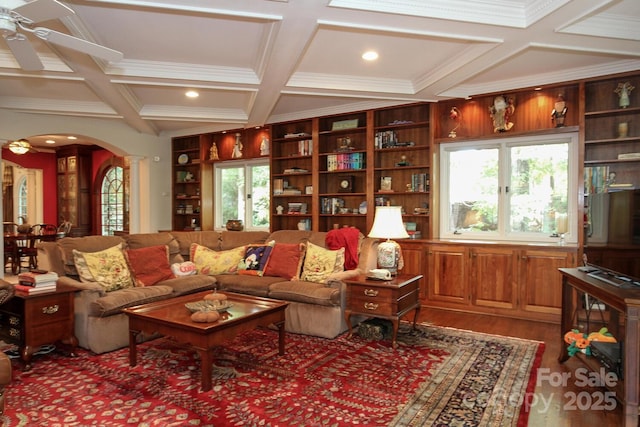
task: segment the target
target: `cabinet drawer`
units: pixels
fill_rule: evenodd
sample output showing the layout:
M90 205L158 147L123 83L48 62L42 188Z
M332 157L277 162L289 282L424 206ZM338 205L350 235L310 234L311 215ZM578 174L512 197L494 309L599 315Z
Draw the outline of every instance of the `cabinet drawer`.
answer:
M385 300L387 301L392 299L394 291L393 289L389 288L376 287L364 285L355 285L351 284L350 287L350 293L352 298L367 299Z
M52 294L52 295L35 299L29 299L26 304L25 311L25 316L33 327L54 322L65 322L72 316L71 309L71 305L69 302L69 294Z
M391 316L396 314L395 304L392 304L390 300L378 298L353 298L350 302L349 306L352 311L364 314L377 315Z

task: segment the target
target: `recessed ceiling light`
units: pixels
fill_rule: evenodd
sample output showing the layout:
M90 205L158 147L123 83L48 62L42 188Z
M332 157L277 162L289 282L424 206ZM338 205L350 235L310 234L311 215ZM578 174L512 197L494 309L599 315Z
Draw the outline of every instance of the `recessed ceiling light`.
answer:
M51 144L55 144L56 142L55 140L49 139L44 141L46 142L44 143Z
M186 92L185 95L190 98L197 98L199 95L200 94L196 91L194 90L190 90Z
M74 136L67 136L67 139L71 140L75 140L78 138Z
M535 87L534 89L535 91L539 91L542 90L542 87Z
M362 57L363 59L368 61L372 61L378 59L378 53L374 51L368 51L364 53L363 52Z

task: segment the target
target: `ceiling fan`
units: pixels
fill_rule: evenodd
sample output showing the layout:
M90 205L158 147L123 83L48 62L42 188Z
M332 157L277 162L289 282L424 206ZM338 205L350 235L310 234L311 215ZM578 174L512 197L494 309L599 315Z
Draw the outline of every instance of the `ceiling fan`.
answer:
M52 19L56 19L75 14L74 10L55 0L36 0L29 2L22 0L0 0L0 31L21 68L27 71L37 71L45 69L35 49L27 37L22 32L30 33L45 41L110 61L120 61L123 56L121 52L57 31L42 27L34 27L35 23Z
M9 149L12 153L20 155L25 154L31 152L38 152L30 143L27 139L22 138L17 140L7 141L2 147Z

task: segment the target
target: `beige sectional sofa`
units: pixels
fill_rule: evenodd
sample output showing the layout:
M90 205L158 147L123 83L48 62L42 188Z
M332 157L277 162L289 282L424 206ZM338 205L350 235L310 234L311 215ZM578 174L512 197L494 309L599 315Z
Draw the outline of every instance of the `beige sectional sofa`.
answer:
M286 312L286 331L291 332L333 338L348 329L344 319L345 291L344 278L362 273L376 267L377 240L361 237L358 240L358 252L357 267L333 275L323 283L298 280L289 280L276 276L243 275L236 273L209 275L200 274L164 280L152 286L134 287L106 292L101 284L80 282L72 251L91 252L101 251L121 243L127 248L133 249L163 245L168 248L169 260L171 264L189 260L192 243L217 251L225 251L242 246L270 242L291 244L310 243L325 248L326 233L294 230L282 230L271 233L246 231L178 231L111 236L67 237L54 242L41 242L38 247L38 262L40 268L57 272L60 277L59 283L64 283L78 288L75 298L75 331L80 346L96 353L108 352L128 345L128 320L122 309L127 307L215 288L228 291L284 300L290 303Z

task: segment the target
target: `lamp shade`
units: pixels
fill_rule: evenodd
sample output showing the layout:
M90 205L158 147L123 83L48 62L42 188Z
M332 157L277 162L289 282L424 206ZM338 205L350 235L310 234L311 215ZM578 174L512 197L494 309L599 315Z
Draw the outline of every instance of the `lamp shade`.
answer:
M401 206L377 206L375 212L374 223L367 237L386 239L400 239L409 238L402 219Z
M400 239L409 237L402 220L401 206L380 206L376 208L373 226L368 235L372 238L386 239L386 241L379 243L378 247L377 262L378 268L387 269L393 275L397 275L401 257L400 245L390 239Z

